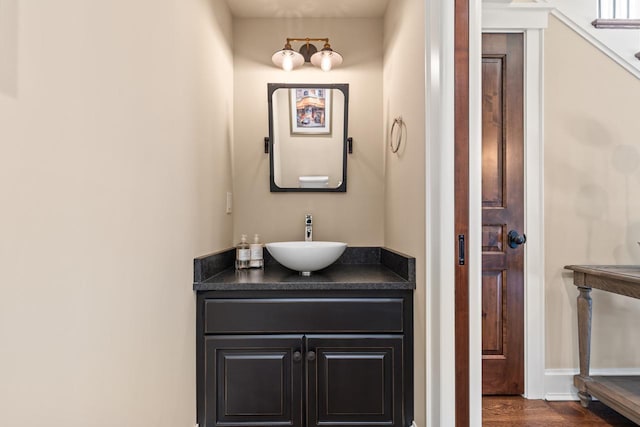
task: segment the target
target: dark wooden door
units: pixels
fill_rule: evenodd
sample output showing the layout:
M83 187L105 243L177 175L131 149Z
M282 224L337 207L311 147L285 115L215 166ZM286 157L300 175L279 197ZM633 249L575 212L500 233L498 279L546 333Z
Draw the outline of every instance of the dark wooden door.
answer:
M206 427L223 426L254 426L258 425L303 427L302 399L303 371L302 336L285 336L281 335L267 336L218 336L214 335L205 337L205 354L206 384L205 415Z
M411 421L403 421L402 382L397 380L403 377L403 337L395 335L313 335L307 337L308 403L308 427L332 425L334 427L373 425L382 425L392 427L400 427Z
M524 147L523 124L523 34L483 34L482 86L482 218L483 222L482 241L482 290L483 394L523 394L524 388L524 247L521 243L510 248L509 231L522 235L524 231Z

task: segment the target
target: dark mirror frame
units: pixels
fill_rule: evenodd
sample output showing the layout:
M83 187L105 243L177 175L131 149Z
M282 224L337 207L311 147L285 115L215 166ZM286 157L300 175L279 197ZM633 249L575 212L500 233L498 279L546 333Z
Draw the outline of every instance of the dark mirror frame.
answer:
M270 176L270 192L346 192L347 184L347 163L348 141L348 118L349 96L349 84L308 84L268 83L268 107L269 129L269 144ZM273 147L277 142L274 137L273 128L274 119L273 114L273 95L276 90L282 88L290 89L293 88L315 88L336 89L342 91L344 96L344 115L343 138L342 163L342 173L343 177L341 185L335 188L308 188L286 187L280 187L275 183L274 176L274 151Z

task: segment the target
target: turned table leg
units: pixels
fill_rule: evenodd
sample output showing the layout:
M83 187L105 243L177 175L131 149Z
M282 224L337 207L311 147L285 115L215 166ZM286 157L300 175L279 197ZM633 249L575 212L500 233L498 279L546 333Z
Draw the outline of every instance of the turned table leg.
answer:
M580 374L574 377L574 384L579 390L578 395L580 399L582 406L586 408L590 403L592 398L587 392L585 382L590 380L589 374L590 356L591 334L592 306L592 300L590 294L591 288L578 286L579 292L577 299L578 330Z

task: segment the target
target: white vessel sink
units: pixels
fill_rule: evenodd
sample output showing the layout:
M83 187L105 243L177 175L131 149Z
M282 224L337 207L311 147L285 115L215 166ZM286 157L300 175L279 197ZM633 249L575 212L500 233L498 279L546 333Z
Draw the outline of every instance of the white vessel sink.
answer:
M305 241L290 241L288 242L278 242L268 243L265 245L270 254L281 264L287 268L301 272L304 275L310 275L311 272L322 269L330 265L338 259L342 254L347 246L347 243L338 242L316 241L307 242Z

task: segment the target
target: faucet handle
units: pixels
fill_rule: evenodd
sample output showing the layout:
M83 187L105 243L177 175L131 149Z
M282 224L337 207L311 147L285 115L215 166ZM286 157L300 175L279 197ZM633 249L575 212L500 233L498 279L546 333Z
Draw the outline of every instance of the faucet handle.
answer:
M310 214L306 214L305 217L305 225L312 225L312 215Z

